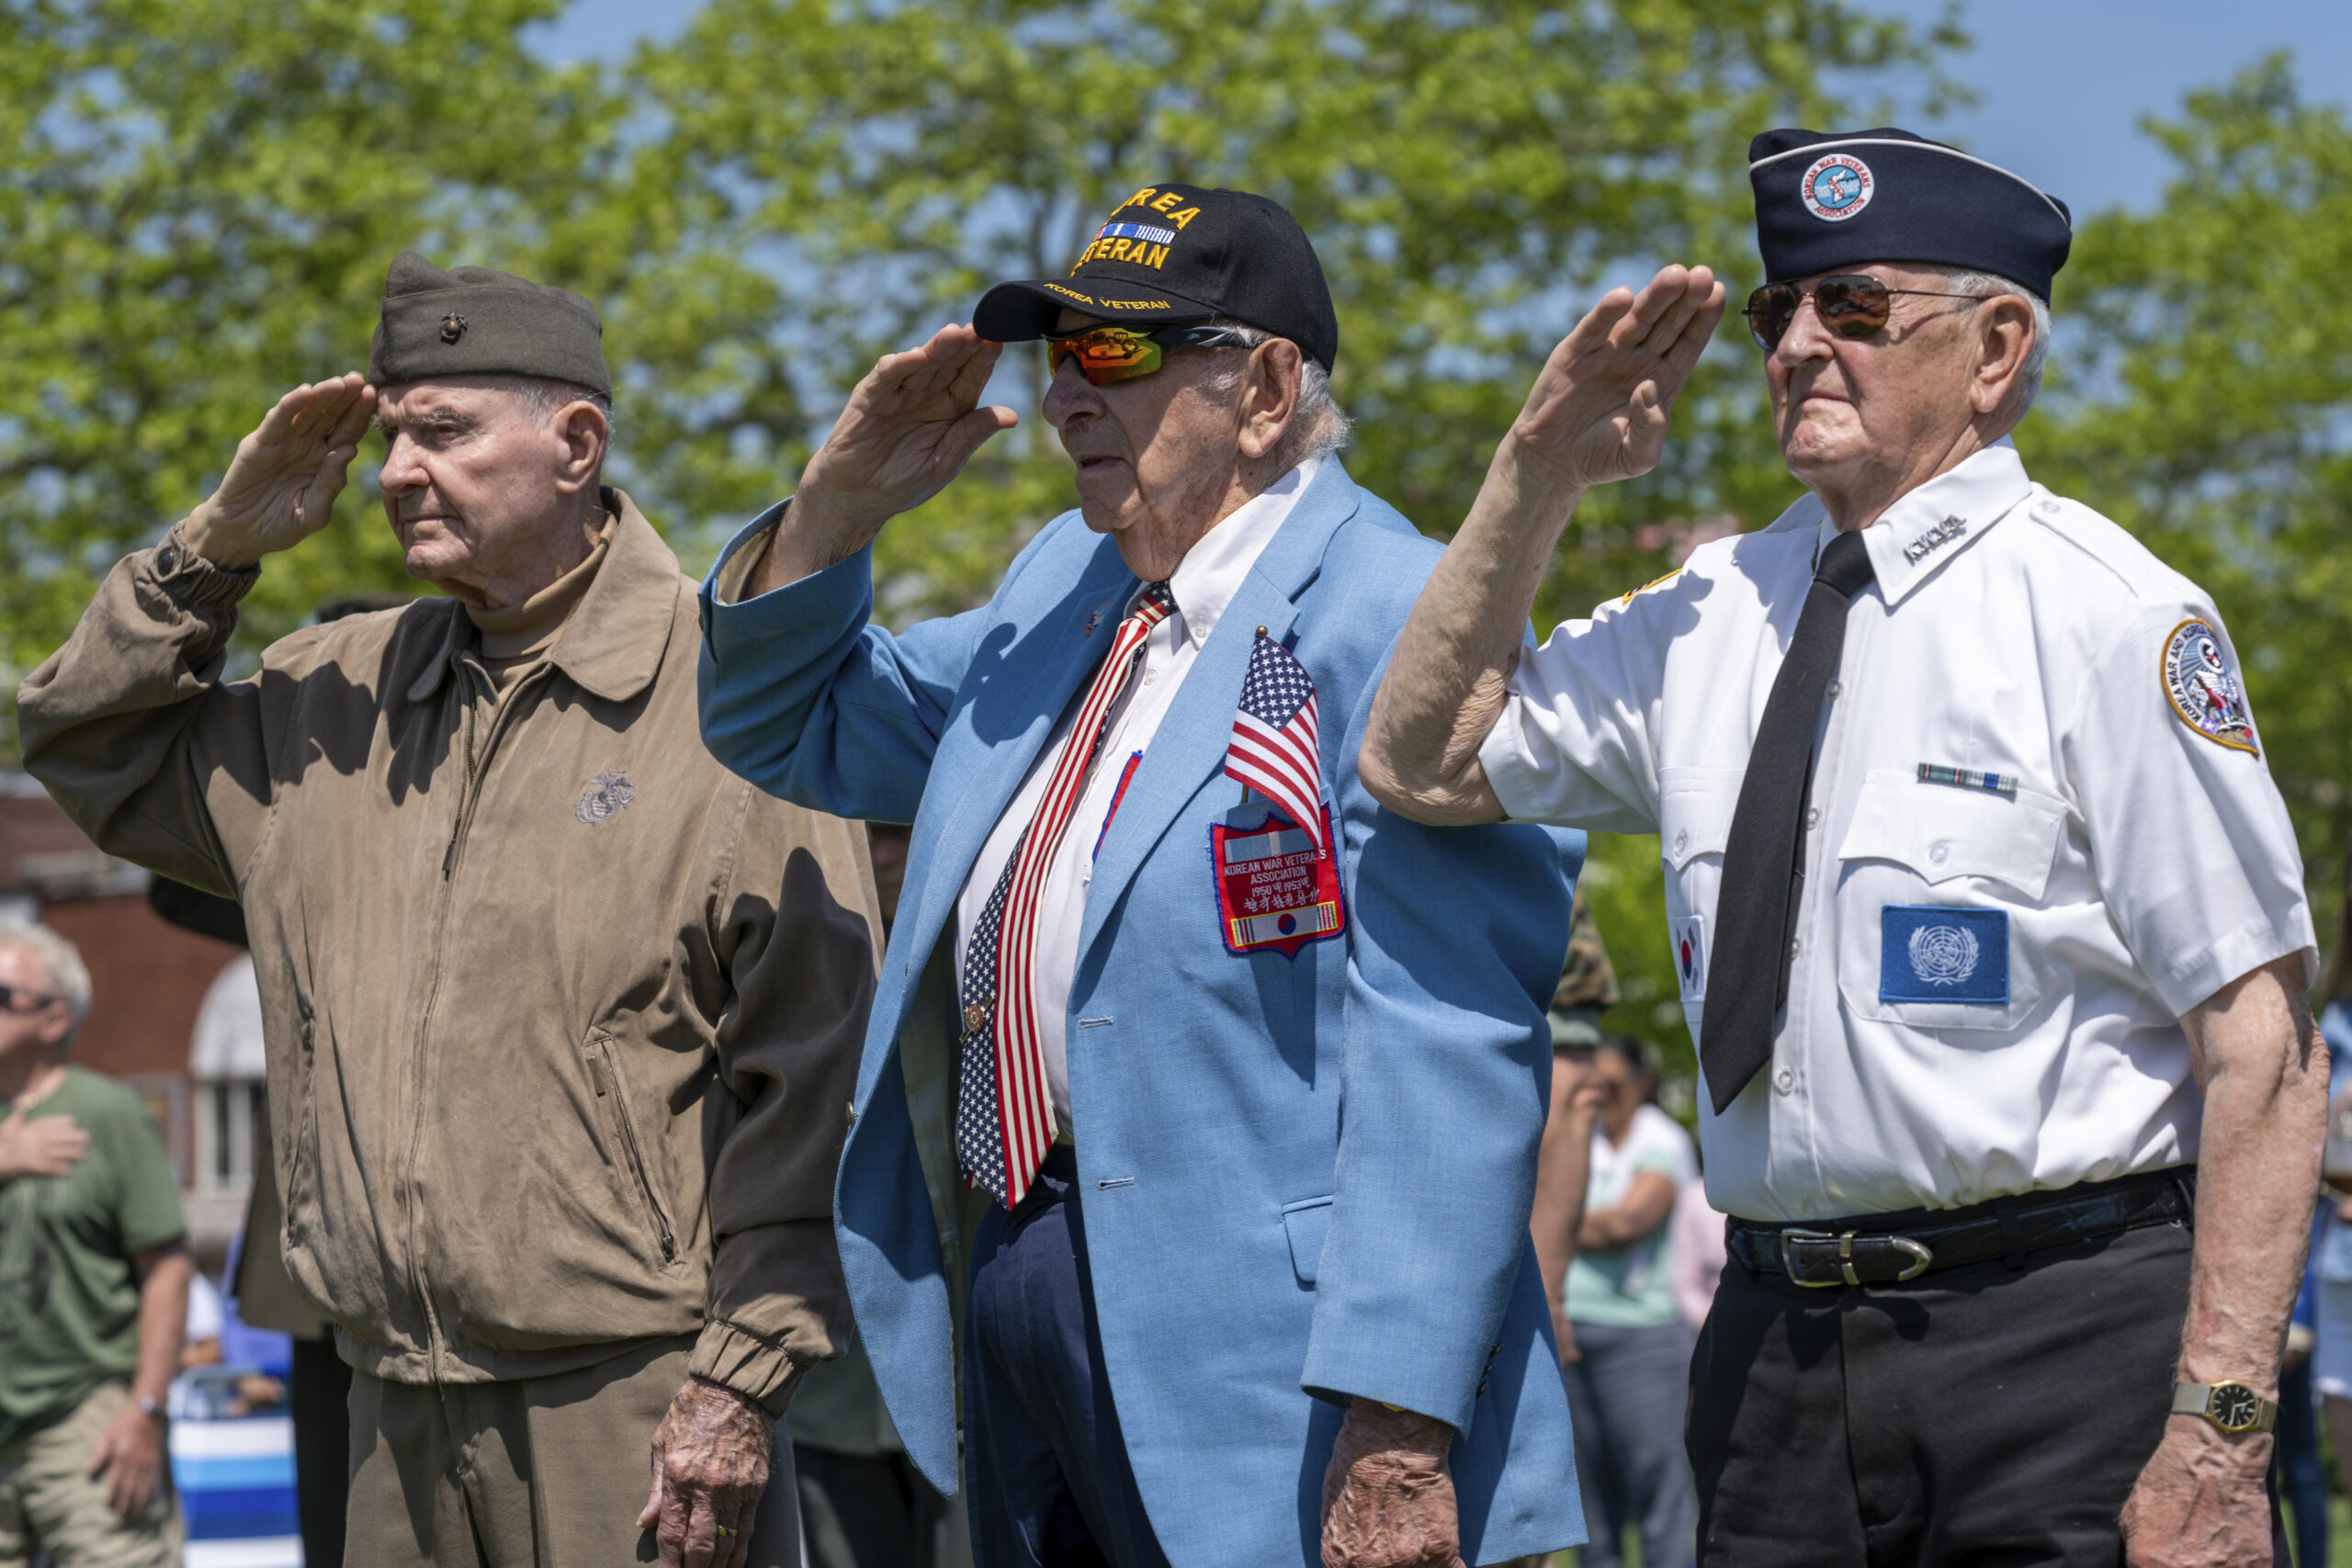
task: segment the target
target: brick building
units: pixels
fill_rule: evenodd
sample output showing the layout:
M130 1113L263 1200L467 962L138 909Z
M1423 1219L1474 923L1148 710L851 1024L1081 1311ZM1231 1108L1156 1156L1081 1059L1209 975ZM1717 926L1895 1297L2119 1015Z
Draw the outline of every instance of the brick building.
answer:
M0 773L0 914L41 919L77 945L92 975L94 1004L74 1044L74 1060L128 1082L145 1097L165 1129L198 1253L213 1269L242 1217L250 1180L250 1103L255 1089L251 1080L193 1076L190 1055L199 1010L214 983L240 954L240 949L169 925L153 912L147 900L148 873L100 852L31 779L21 773Z

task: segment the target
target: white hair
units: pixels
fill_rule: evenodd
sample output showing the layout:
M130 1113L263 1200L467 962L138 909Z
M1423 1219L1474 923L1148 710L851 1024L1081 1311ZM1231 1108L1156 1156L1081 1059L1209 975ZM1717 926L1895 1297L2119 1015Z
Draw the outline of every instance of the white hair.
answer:
M1310 459L1342 451L1352 434L1353 422L1331 395L1328 371L1301 349L1302 377L1296 405L1291 421L1272 456L1283 473ZM1214 364L1203 384L1216 396L1228 396L1238 389L1247 369L1246 360L1237 357ZM1228 319L1219 319L1208 323L1232 334L1238 346L1251 349L1280 335Z
M89 1010L92 996L90 975L75 945L46 924L17 919L0 919L0 946L12 946L28 952L40 963L58 998L67 1004L73 1028L77 1030Z
M611 397L584 385L559 379L516 375L503 375L485 378L486 385L518 397L530 415L544 422L572 402L584 401L596 408L604 417L607 427L605 457L608 462L616 434Z
M1936 268L1956 291L1987 299L2000 295L2016 295L2030 302L2033 320L2033 340L2017 378L2016 416L2021 422L2041 390L2052 335L2050 305L2042 297L2016 281L1988 272L1953 267Z

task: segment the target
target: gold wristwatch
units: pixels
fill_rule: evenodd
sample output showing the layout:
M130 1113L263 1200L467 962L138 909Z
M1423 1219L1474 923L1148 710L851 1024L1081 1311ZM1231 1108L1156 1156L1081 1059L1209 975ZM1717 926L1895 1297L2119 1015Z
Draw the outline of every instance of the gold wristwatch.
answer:
M2257 1394L2252 1387L2233 1380L2210 1383L2177 1383L2170 1412L2201 1416L2222 1433L2233 1437L2273 1430L2279 1411L2277 1404Z

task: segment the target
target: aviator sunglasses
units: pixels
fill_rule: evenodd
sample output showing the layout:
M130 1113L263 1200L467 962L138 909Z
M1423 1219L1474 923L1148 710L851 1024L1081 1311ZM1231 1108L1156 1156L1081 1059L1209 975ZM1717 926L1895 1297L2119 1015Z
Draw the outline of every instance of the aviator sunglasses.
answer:
M1769 284L1751 293L1744 311L1754 339L1766 353L1775 350L1791 326L1804 298L1810 293L1823 325L1842 338L1856 340L1870 337L1886 326L1891 314L1891 299L1897 295L1976 299L1990 298L1983 295L1890 288L1877 278L1865 275L1840 275L1825 277L1808 290L1788 283Z
M1083 378L1092 386L1104 386L1149 375L1162 368L1164 348L1179 346L1247 346L1243 338L1229 328L1209 326L1170 327L1145 333L1110 324L1070 335L1049 335L1046 339L1049 375L1057 375L1064 361L1075 357Z

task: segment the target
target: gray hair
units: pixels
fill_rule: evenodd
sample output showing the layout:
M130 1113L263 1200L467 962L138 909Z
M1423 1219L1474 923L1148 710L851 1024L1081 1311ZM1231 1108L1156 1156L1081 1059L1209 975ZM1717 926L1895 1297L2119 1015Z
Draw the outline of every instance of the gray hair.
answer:
M1984 271L1948 267L1938 269L1955 291L1989 299L2000 295L2016 295L2030 302L2033 319L2033 340L2018 378L2015 398L2017 420L2021 421L2032 406L2041 390L2052 334L2050 305L2042 297L2016 281Z
M1302 378L1295 413L1272 455L1280 472L1286 472L1311 458L1330 456L1345 448L1352 434L1353 422L1331 395L1328 372L1302 350ZM1246 361L1234 357L1215 362L1202 384L1216 396L1229 396L1238 389L1246 372ZM1209 324L1231 333L1240 347L1251 349L1280 335L1228 319L1217 319Z
M51 928L39 922L16 919L0 920L0 946L13 946L29 953L40 964L58 997L67 1004L73 1028L77 1030L88 1012L92 998L92 985L87 968L75 946Z
M513 375L484 378L487 385L518 397L532 416L544 421L575 401L585 401L597 408L607 424L606 457L608 461L616 434L611 398L607 394L583 385L553 378Z

